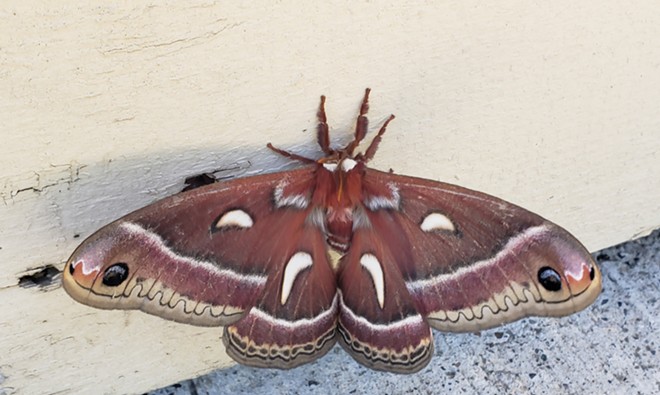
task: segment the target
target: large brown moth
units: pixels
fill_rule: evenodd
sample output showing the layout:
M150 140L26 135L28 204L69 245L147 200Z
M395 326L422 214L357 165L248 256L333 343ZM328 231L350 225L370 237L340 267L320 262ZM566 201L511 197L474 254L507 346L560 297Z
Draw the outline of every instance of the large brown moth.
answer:
M67 261L63 278L64 288L76 301L104 309L139 309L174 321L203 326L224 326L223 340L229 355L240 363L258 367L291 368L321 357L338 341L354 359L370 368L406 374L423 368L433 355L432 329L455 332L478 331L529 316L561 316L577 312L593 302L601 290L601 273L587 250L566 230L524 209L494 197L454 185L370 169L365 165L374 155L389 122L395 117L390 115L365 151L354 153L367 133L368 88L361 104L353 140L343 149L331 149L323 95L318 112L318 141L324 156L316 161L269 146L277 153L305 164L298 169L214 183L168 197L109 224L85 240Z

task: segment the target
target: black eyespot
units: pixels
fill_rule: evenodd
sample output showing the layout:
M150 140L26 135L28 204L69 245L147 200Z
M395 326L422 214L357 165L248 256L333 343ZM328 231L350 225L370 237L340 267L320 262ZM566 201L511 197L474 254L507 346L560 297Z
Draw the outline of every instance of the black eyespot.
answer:
M590 269L590 274L589 272L590 277L590 281L591 280L593 281L595 277L595 269L593 265Z
M127 263L116 263L105 270L102 281L104 285L112 287L118 286L128 278L129 271Z
M69 264L69 271L70 275L73 275L75 271L75 268L73 264Z
M562 286L562 281L560 276L558 272L553 269L549 267L542 267L538 273L538 279L541 284L546 290L555 292L560 290Z

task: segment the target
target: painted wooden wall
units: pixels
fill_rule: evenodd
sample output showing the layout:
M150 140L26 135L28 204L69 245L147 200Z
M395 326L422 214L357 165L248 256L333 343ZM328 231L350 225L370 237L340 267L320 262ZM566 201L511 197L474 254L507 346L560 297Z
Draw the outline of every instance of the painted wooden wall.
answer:
M498 195L528 208L568 228L593 251L645 234L660 225L660 7L656 1L511 2L495 6L476 1L446 3L399 1L299 3L294 1L253 3L200 1L95 3L8 0L0 9L0 318L0 393L138 393L231 364L223 351L220 329L197 328L168 322L140 313L95 310L72 302L60 287L57 272L78 243L100 226L139 207L180 190L184 177L220 168L223 178L273 171L294 165L264 149L267 142L308 155L315 155L315 114L320 94L326 94L333 142L347 143L364 87L372 87L371 126L396 113L372 166L452 182Z

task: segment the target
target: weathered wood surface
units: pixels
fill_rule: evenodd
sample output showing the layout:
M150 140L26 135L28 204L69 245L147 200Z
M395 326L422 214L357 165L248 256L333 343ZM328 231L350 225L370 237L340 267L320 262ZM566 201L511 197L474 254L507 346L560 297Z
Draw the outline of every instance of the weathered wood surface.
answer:
M78 243L101 225L181 188L184 177L213 169L227 169L222 175L237 176L279 169L290 164L265 149L266 141L313 156L315 152L315 114L319 94L326 94L333 141L347 142L364 87L372 87L372 126L393 112L396 116L372 165L401 173L448 181L495 194L537 212L569 229L594 250L633 238L660 226L660 121L657 114L660 101L660 15L655 2L555 2L530 8L484 6L479 2L441 5L393 2L300 5L296 2L260 6L204 2L96 4L29 1L4 2L0 27L0 133L2 144L0 181L0 393L142 392L229 364L220 340L221 330L176 325L144 314L95 310L76 304L58 287L57 276L44 286L19 287L19 279L48 265L59 269Z

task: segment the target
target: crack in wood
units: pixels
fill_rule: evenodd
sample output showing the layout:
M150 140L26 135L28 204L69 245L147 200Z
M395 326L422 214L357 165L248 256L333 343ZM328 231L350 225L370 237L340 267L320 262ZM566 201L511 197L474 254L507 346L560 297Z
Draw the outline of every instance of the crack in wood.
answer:
M27 192L37 193L41 193L48 189L62 185L69 187L80 179L80 171L88 166L77 163L75 161L68 164L60 165L51 165L50 168L39 171L34 171L3 180L2 184L4 184L0 190L0 197L6 205L18 196Z

